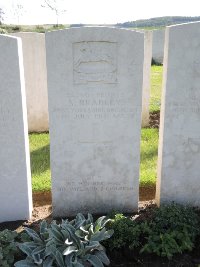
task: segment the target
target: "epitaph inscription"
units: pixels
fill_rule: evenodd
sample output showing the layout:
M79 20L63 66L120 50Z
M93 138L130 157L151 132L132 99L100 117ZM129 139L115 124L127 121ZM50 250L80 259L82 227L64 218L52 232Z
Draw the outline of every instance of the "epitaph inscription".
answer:
M106 83L110 84L117 83L117 43L111 42L105 42L101 41L97 42L93 41L87 42L78 42L73 44L73 64L74 84L100 83Z

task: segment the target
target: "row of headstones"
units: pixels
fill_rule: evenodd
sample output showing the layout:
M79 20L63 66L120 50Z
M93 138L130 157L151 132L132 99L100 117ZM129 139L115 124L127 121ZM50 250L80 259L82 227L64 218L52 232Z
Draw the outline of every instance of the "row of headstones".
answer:
M50 130L49 129L48 100L47 93L47 82L46 59L45 39L45 35L40 33L31 33L21 32L19 33L13 33L12 36L20 37L22 41L22 45L24 68L25 82L27 105L28 127L29 132L42 132ZM143 96L142 119L142 127L147 127L149 124L149 110L150 88L150 78L151 68L150 70L152 56L158 62L163 61L164 34L164 31L159 30L155 31L145 31L145 42L144 61L143 86Z
M140 153L140 142L143 72L144 48L144 34L128 30L98 27L100 28L78 28L46 33L47 68L48 72L48 92L50 123L50 149L51 157L53 212L55 216L72 216L79 212L106 213L115 210L123 212L131 212L137 209L138 205ZM163 95L162 104L156 200L158 204L172 201L196 205L200 204L199 191L200 187L199 176L200 140L199 132L200 126L200 74L199 70L200 58L200 23L190 23L190 24L168 27L166 31ZM31 217L32 205L30 165L24 79L21 42L17 37L0 36L0 82L0 200L0 221L26 219Z

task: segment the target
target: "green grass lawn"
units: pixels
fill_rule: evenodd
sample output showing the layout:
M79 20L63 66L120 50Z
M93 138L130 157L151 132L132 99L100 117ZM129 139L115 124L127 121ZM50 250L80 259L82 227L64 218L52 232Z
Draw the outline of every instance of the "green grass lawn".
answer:
M50 167L49 144L49 133L43 133L41 134L29 134L30 147L31 155L31 161L32 179L33 191L49 191L51 187L50 176L51 176ZM140 183L142 186L147 185L155 185L156 177L157 154L158 144L158 129L150 129L146 128L142 129L141 140L141 154L140 177ZM152 66L151 96L150 107L150 111L158 111L160 108L161 82L162 78L162 66Z
M150 112L155 112L160 110L161 99L161 95L162 79L162 72L163 68L164 67L160 66L153 65L151 68L151 84L150 101Z
M146 129L142 129L141 140L141 153L140 174L140 185L142 186L146 186L146 185L150 186L155 185L156 180L157 164L158 144L158 129L152 129L144 128Z
M29 134L30 152L31 162L32 182L33 191L46 191L50 190L51 186L50 175L51 177L50 166L50 157L49 134L47 133L42 133L40 134Z

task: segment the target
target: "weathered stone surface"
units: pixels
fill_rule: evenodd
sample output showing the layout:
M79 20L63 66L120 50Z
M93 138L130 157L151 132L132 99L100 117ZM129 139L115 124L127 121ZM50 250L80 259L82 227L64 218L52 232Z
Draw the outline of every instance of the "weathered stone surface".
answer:
M152 31L145 31L144 34L144 57L143 76L143 86L142 105L142 127L148 127L149 125L149 118L150 99L151 79L151 71L152 51L152 40L153 34L152 36Z
M137 209L138 204L140 142L141 112L143 72L144 42L144 35L138 32L102 27L85 27L47 33L46 38L49 102L51 154L53 212L54 216L67 216L74 215L78 212L99 214L108 212L114 209L123 212L131 212Z
M165 30L154 30L153 33L153 40L152 53L152 57L156 63L160 63L161 64L163 63L164 51L165 34Z
M31 217L32 207L32 201L31 178L29 153L28 132L27 125L26 106L24 82L23 63L21 42L18 38L2 35L0 35L0 115L0 222L28 219Z
M46 61L45 36L45 35L41 33L24 32L14 33L11 35L15 36L20 37L22 41L23 55L24 67L26 94L27 104L28 122L28 126L29 132L41 132L49 130L48 115L48 107L47 84Z
M200 206L200 129L200 39L200 23L192 23L168 27L166 33L166 40L164 66L164 78L162 102L159 153L157 189L156 196L158 204L173 201L186 204L190 204Z

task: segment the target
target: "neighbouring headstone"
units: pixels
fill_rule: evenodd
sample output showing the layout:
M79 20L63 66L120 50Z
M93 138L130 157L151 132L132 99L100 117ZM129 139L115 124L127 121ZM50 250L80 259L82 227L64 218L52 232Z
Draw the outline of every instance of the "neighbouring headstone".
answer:
M180 203L187 204L191 204L195 206L200 206L200 22L167 27L166 34L166 38L164 62L164 77L161 116L159 150L158 173L156 199L158 204L160 204L174 201Z
M26 91L27 107L28 121L28 126L29 132L43 132L49 130L48 113L48 107L47 84L46 61L45 34L41 33L23 32L18 33L14 33L11 35L15 36L20 37L22 41L23 54L24 68Z
M151 79L151 71L152 51L152 31L144 31L144 57L143 76L143 86L142 105L142 127L148 127L149 125L149 119L150 111L149 113L150 107L150 99Z
M154 30L153 33L153 37L152 54L152 59L157 63L161 64L163 63L164 51L165 34L165 30Z
M131 212L137 209L138 205L140 150L141 110L142 96L143 67L144 49L144 34L133 31L103 27L84 27L46 33L47 64L49 99L50 130L53 212L54 216L72 216L78 212L99 214L117 210L123 212Z
M25 93L22 50L21 41L17 38L4 35L0 35L0 222L28 219L31 217L32 207L32 198L31 181L30 162L28 136Z

